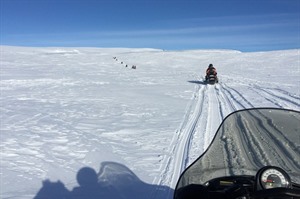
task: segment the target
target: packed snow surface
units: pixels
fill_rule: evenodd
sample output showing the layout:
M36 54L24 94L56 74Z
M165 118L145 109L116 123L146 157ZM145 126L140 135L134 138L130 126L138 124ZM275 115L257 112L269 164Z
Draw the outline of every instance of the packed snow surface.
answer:
M177 181L181 172L197 158L209 145L222 119L235 110L254 107L277 107L300 110L300 60L299 50L243 53L238 51L225 50L166 51L155 49L133 49L69 48L32 48L1 46L1 133L0 198L13 199L42 198L47 194L53 198L63 198L64 194L92 194L94 198L127 199L171 199ZM211 62L217 68L220 84L208 85L203 82L205 70ZM133 64L137 69L132 69Z

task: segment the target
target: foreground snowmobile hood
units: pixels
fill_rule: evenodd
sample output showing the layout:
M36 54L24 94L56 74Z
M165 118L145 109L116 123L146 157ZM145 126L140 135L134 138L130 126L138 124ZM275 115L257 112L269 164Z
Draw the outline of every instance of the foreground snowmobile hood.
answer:
M213 179L229 176L256 176L258 171L265 166L270 165L282 168L287 172L293 182L300 185L300 112L288 110L270 108L260 108L258 109L249 109L235 112L226 117L219 128L211 144L203 155L200 156L181 176L177 184L175 192L181 188L192 184L205 185Z

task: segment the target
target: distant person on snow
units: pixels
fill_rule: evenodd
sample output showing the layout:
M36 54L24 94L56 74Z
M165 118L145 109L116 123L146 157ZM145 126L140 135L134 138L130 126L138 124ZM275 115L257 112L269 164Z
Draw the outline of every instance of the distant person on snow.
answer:
M215 76L218 82L217 73L217 71L215 67L214 68L213 64L209 64L208 68L206 70L206 77L205 78L207 82L209 75L213 75L211 74L215 75Z

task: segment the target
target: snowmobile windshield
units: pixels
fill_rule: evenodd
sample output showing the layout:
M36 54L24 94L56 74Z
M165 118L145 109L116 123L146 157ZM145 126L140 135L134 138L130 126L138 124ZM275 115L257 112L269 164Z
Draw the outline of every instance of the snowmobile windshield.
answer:
M292 182L300 185L300 112L288 110L259 108L260 109L251 109L238 111L227 116L219 128L211 144L203 155L200 156L181 176L178 182L176 189L192 184L200 184L205 185L206 182L216 178L230 176L255 176L260 168L267 166L277 166L285 169L291 178Z

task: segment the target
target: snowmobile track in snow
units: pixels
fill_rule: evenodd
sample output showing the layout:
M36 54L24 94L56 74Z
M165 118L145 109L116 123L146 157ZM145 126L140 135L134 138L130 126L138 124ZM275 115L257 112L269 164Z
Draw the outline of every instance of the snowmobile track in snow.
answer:
M266 100L281 108L288 107L292 108L291 109L295 108L300 107L300 98L296 96L294 96L287 92L279 89L266 88L258 87L257 86L253 88L251 87L250 89L257 93L257 94L261 96Z
M242 94L242 93L233 88L228 86L225 83L222 87L231 98L232 99L235 101L235 105L232 104L233 107L236 107L233 109L238 110L239 108L241 109L249 108L254 107L251 102L248 101ZM238 108L237 109L237 105L240 107Z
M195 86L195 90L192 98L186 109L185 115L179 128L177 129L171 142L170 149L171 156L165 159L164 167L162 169L161 175L158 182L153 182L162 185L168 185L172 188L175 188L177 181L184 170L187 167L208 147L217 129L223 118L236 109L237 105L237 102L232 102L233 95L229 89L225 89L223 86L218 84L214 85L201 85L199 84ZM191 154L191 148L197 148L198 154Z
M204 101L205 91L205 86L197 86L192 98L192 99L187 107L185 115L183 120L179 128L176 132L171 143L171 150L172 156L167 159L165 168L162 171L160 181L157 183L160 185L165 184L169 184L173 189L176 185L177 180L181 173L186 166L187 162L187 155L190 144L192 139L192 135L196 127L200 117L202 113L202 109Z

